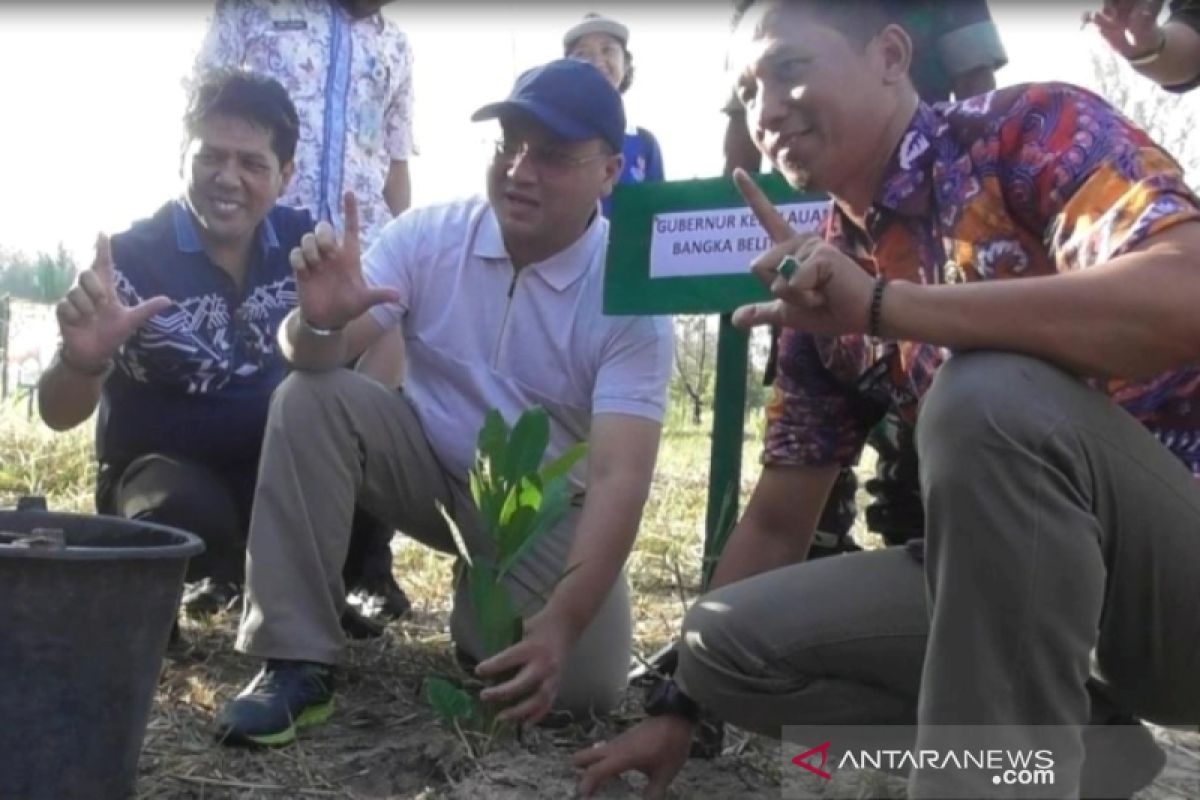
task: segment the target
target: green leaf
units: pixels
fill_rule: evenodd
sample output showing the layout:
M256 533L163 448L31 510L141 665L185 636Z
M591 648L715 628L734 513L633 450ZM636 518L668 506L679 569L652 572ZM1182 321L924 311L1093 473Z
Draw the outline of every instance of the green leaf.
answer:
M509 440L504 472L505 478L510 486L517 484L523 476L537 472L548 444L550 434L548 413L543 408L535 406L522 414L515 425Z
M468 482L471 496L477 508L482 512L482 510L487 498L487 490L483 477L481 473L479 461L477 460L476 467L468 472Z
M484 423L477 437L477 451L486 468L485 471L491 480L487 482L495 484L505 474L506 454L508 447L509 429L500 413L493 408L486 414Z
M471 471L469 475L469 481L472 497L479 512L480 520L486 530L494 532L496 528L496 521L500 513L502 498L498 497L491 482L486 474L477 463L477 469Z
M556 480L566 477L574 465L587 454L588 446L586 442L578 442L566 450L555 460L541 469L540 476L543 484L547 485Z
M534 473L521 476L514 484L509 491L499 516L499 525L503 528L520 508L529 507L535 510L540 506L542 493L542 482L538 475Z
M507 587L497 581L496 572L492 563L477 558L474 566L468 572L468 577L473 608L480 630L486 656L490 657L515 643L513 636L519 616L515 613Z
M511 569L522 558L549 532L560 522L569 508L571 496L571 487L566 481L560 479L546 486L542 495L542 500L535 520L522 541L512 550L506 552L499 562L498 579L503 578Z
M427 678L424 683L424 696L443 724L452 727L456 721L471 721L479 718L479 710L475 699L467 692L442 678Z
M537 508L529 505L521 505L505 524L498 530L496 559L497 563L502 562L512 554L519 550L528 536L538 517L539 513Z

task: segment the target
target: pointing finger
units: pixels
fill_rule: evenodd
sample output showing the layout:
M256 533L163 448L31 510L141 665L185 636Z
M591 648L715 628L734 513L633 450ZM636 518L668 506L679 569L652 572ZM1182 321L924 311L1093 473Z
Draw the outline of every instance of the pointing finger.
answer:
M113 261L110 238L105 234L100 232L97 237L95 245L95 254L91 270L99 275L106 284L111 283L113 276Z
M734 169L733 178L738 189L772 241L776 243L782 243L796 236L796 232L774 206L758 185L744 169Z

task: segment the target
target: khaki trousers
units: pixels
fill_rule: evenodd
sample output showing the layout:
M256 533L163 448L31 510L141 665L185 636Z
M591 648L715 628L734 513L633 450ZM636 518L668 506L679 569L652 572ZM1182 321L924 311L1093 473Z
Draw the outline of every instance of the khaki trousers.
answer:
M337 663L345 642L339 621L345 601L342 571L356 502L369 513L420 542L449 554L456 551L450 531L438 508L438 502L453 516L471 553L489 552L492 544L482 530L466 485L448 474L436 460L411 404L401 393L346 369L323 373L293 373L276 391L269 414L247 546L246 603L237 641L238 650L262 658ZM556 705L575 714L604 713L617 705L626 683L632 644L628 586L622 574L570 654ZM517 608L527 617L539 609L563 572L580 508L576 507L510 574L506 581ZM450 632L457 645L473 659L485 658L465 580L457 580Z
M789 724L919 724L918 748L951 748L955 743L939 740L939 725L1026 725L1081 726L1097 720L1099 704L1161 724L1196 725L1200 720L1200 491L1190 472L1139 423L1100 392L1043 361L1007 353L957 355L942 367L922 407L917 433L927 525L924 567L903 548L846 555L797 564L721 588L696 603L685 621L678 677L686 692L731 722L772 736ZM910 796L994 796L995 786L952 785L956 772L930 772L912 781ZM1055 759L1073 779L1083 764L1083 734L1069 736ZM1056 783L1063 797L1079 797L1079 785Z

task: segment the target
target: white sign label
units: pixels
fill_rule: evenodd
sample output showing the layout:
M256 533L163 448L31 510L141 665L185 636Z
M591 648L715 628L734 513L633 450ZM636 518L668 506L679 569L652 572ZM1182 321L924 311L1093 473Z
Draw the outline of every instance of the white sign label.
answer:
M749 207L658 214L654 216L650 258L650 274L651 278L690 277L745 273L754 258L773 245ZM796 232L822 231L831 207L829 201L818 201L776 206Z

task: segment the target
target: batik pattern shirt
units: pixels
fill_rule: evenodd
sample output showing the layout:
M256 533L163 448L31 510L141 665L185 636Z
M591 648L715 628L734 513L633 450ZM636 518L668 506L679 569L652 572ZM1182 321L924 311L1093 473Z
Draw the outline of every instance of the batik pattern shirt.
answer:
M1177 224L1200 219L1200 203L1186 185L1179 165L1102 99L1084 90L1059 83L1010 87L956 104L919 107L889 164L882 186L860 230L836 207L826 237L872 273L925 285L1025 278L1086 269L1104 263ZM779 465L847 465L854 462L869 430L891 401L911 420L946 353L942 348L911 342L882 342L860 335L824 337L784 330L780 338L780 367L769 409L763 463ZM1100 386L1200 476L1200 366L1189 366L1142 382L1110 381Z
M340 232L343 228L341 197L346 190L356 193L364 250L393 216L382 194L391 160L407 160L414 152L412 125L412 55L406 36L379 13L356 21L335 0L218 0L209 30L195 62L197 76L205 70L225 66L241 66L276 78L287 90L300 116L300 134L295 160L296 170L280 203L308 208L317 219L331 220Z

